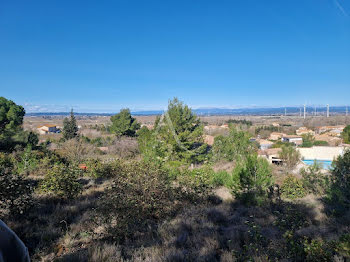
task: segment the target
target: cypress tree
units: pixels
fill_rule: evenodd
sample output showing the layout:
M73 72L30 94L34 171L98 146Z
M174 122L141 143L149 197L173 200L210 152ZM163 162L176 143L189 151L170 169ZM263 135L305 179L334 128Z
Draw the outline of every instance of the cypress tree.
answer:
M63 122L63 137L66 141L67 140L74 138L78 136L77 131L78 133L78 128L77 126L75 117L72 109L70 114L70 118L65 118Z

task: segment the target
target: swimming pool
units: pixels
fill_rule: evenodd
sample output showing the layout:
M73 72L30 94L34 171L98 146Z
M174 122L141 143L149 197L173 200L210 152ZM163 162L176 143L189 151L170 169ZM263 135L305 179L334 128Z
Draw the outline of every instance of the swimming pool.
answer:
M322 164L323 168L326 169L330 169L332 164L332 161L329 160L301 160L306 164L309 165L313 165L314 163L314 161L316 161L318 163Z

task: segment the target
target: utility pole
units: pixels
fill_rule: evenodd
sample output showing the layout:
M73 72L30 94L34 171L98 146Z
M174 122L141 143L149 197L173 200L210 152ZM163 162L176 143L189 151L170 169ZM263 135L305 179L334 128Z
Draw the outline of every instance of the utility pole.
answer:
M327 119L329 116L329 104L327 104Z
M306 117L306 105L304 103L304 120Z

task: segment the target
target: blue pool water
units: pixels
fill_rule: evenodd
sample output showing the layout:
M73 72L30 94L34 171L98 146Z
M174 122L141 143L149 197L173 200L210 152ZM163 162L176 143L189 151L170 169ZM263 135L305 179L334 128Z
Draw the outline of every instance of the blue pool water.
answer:
M331 167L332 161L329 160L301 160L306 164L309 165L313 165L314 163L314 161L316 161L318 163L322 164L323 168L326 169L330 169Z

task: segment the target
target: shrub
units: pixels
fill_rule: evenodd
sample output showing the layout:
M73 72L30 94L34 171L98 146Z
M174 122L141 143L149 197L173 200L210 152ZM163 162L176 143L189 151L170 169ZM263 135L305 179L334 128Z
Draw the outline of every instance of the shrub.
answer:
M228 136L222 136L222 135L215 137L214 143L212 149L212 160L215 161L223 160L232 161L239 161L244 160L247 156L255 151L254 145L250 141L250 135L248 132L240 131L236 130L232 125L230 128L230 132Z
M18 173L21 174L28 174L32 171L35 170L39 162L38 157L39 159L39 155L38 152L33 151L30 146L26 148L25 149L25 150L18 155L18 159L16 163L16 168Z
M333 254L332 250L328 244L328 243L321 240L314 239L310 240L305 239L304 244L304 250L306 258L304 259L307 261L313 261L317 262L322 261L332 261Z
M333 162L332 167L331 183L327 198L330 203L334 205L334 211L340 213L346 212L350 204L350 150L348 150L341 156L340 156Z
M100 160L96 159L88 159L90 160L86 161L87 171L87 175L93 177L97 178L100 177L110 177L114 175L116 170L116 166L118 166L119 162L117 161L114 163L102 163Z
M314 144L314 140L315 140L313 135L311 134L304 134L303 136L302 134L303 142L301 146L302 147L312 147Z
M344 143L350 144L350 125L346 126L341 134L342 137L344 141Z
M315 140L317 141L314 141L313 145L316 146L328 146L329 145L327 141Z
M288 175L284 180L281 187L281 195L286 198L292 199L304 197L305 195L305 191L303 187L303 184L301 180L297 178L292 175Z
M228 186L230 183L231 178L231 174L223 170L217 172L212 175L212 182L214 186Z
M321 169L321 165L315 161L313 165L306 168L302 168L301 171L303 187L310 193L317 194L317 195L324 194L326 191L329 181L328 176L322 173Z
M71 198L76 196L82 191L82 186L77 180L80 172L77 168L73 167L68 167L62 164L55 164L48 172L45 177L40 186L43 191L46 192L52 193L60 197Z
M160 220L172 215L180 208L184 206L191 201L195 201L194 195L190 193L192 190L184 190L180 187L175 185L164 170L148 163L140 162L123 163L120 168L120 174L114 178L112 184L106 191L100 200L95 217L96 221L107 226L107 235L118 241L122 241L131 236L137 231L145 230L149 226ZM197 183L195 186L201 187L197 179L201 175L197 175L190 183L186 180L187 186L192 187L192 183Z
M202 168L198 168L191 170L186 169L179 172L179 174L176 179L176 182L178 182L182 189L182 190L188 194L197 195L206 195L208 192L213 186L213 178L215 174L215 172L209 167L204 167Z
M348 258L350 257L350 235L349 233L341 236L337 242L336 240L335 247L335 251L341 255Z
M10 157L4 154L0 154L0 215L10 214L11 215L17 215L21 214L25 211L31 206L32 202L32 195L33 189L30 183L21 176L13 173L13 164Z
M257 157L257 154L253 154L248 156L246 161L241 164L237 165L233 173L233 178L240 182L236 189L236 195L244 202L248 204L259 204L264 201L264 200L267 195L268 188L273 184L272 172L269 163L265 159Z
M290 146L281 146L282 150L279 154L279 156L282 160L284 164L288 169L292 169L293 168L299 163L300 159L300 154L294 147Z

